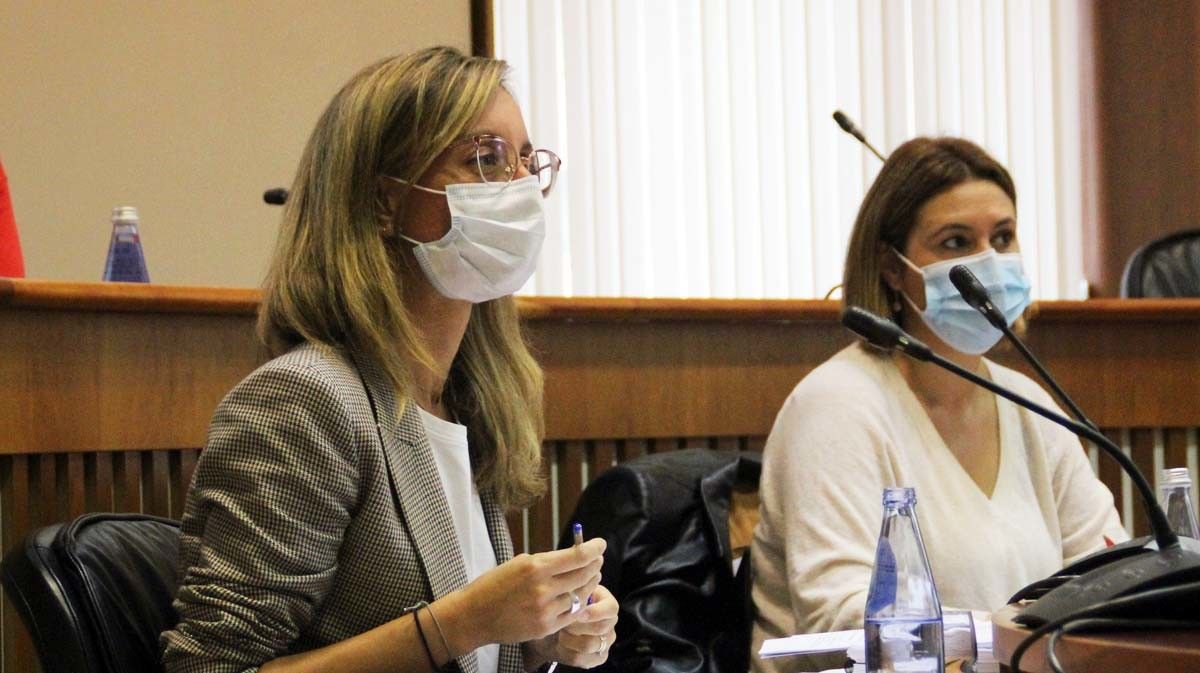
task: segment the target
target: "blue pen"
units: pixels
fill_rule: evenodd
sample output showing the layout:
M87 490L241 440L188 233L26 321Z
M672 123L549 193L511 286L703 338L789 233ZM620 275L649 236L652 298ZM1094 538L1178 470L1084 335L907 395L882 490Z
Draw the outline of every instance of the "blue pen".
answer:
M572 523L573 546L578 547L584 543L582 524L578 522ZM572 615L582 609L581 603L577 595L571 591L571 606L570 611ZM553 673L557 667L558 661L553 661L547 669L546 673ZM592 601L590 594L586 603L590 605Z
M584 543L582 524L578 522L572 523L573 543L576 548ZM586 604L590 606L593 602L593 596L589 594ZM573 606L572 613L576 612L580 608Z

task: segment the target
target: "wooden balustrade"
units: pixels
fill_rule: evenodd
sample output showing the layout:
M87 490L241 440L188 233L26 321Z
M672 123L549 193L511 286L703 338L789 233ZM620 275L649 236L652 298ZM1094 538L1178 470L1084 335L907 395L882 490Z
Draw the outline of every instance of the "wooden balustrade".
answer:
M92 511L136 511L178 517L212 410L225 392L266 357L253 336L256 290L0 280L0 543L7 552L33 529ZM759 450L785 396L806 373L852 340L837 324L836 302L776 300L764 301L522 298L519 302L533 348L546 373L547 439L544 450L551 489L538 505L509 517L517 549L551 549L583 486L607 467L641 454L694 446ZM1160 466L1195 465L1200 414L1200 301L1096 300L1085 302L1042 302L1030 313L1030 344L1077 402L1148 472ZM1 671L38 670L30 644L7 598L0 613ZM1146 521L1112 461L1100 457L1097 468L1139 533ZM1026 370L1011 353L999 353L1001 362Z

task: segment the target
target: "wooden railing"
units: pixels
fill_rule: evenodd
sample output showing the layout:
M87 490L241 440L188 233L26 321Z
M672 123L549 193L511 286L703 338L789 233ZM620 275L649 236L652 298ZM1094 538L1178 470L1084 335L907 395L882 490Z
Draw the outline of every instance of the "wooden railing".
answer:
M31 530L91 511L138 511L177 517L212 411L224 393L266 357L252 335L257 290L0 280L0 543L7 552ZM838 324L836 302L521 298L520 305L533 348L546 373L546 466L552 488L537 506L509 518L517 549L548 550L586 483L609 466L640 454L696 446L759 450L785 397L804 374L851 341ZM1098 300L1083 302L1042 302L1030 314L1030 345L1080 404L1149 473L1161 464L1196 466L1196 430L1200 425L1200 301ZM3 672L38 670L30 643L6 598L0 618ZM1145 519L1112 461L1100 458L1098 468L1136 532L1145 530ZM1010 354L1000 353L999 360L1025 370Z

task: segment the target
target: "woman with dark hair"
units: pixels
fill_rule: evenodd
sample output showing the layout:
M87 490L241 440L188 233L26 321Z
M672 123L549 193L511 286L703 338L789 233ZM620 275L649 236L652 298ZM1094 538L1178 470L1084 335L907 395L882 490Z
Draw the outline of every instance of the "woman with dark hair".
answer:
M955 607L994 610L1023 585L1050 574L1072 560L1125 537L1107 488L1095 477L1078 440L1067 431L938 368L855 343L821 365L800 382L779 413L765 449L761 492L763 513L753 542L755 641L792 634L861 627L882 511L880 501L884 487L916 487L923 536L942 603ZM1030 291L1018 249L1015 187L1007 171L978 146L957 138L918 138L901 145L888 158L861 205L849 245L844 272L844 303L890 317L945 358L1052 408L1051 398L1030 379L983 357L1002 334L963 301L948 279L949 268L964 263L982 281L994 303L1013 324L1029 305Z
M381 61L360 71L330 102L308 141L286 206L259 316L260 335L276 357L242 381L217 408L189 490L182 520L177 627L163 634L165 670L201 673L333 671L515 673L557 661L588 669L604 662L615 637L618 603L599 582L605 542L596 538L569 549L514 557L505 514L526 506L541 494L542 374L523 340L512 294L532 275L546 227L542 201L553 186L560 160L531 144L519 107L504 86L505 62L433 48Z

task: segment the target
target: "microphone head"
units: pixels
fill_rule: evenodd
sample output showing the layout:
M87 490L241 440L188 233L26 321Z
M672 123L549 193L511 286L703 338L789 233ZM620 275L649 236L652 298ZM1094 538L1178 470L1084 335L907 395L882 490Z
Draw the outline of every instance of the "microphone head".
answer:
M934 360L935 356L927 345L908 334L891 320L877 316L859 307L849 306L842 311L841 320L843 325L868 341L872 346L888 351L896 349L917 360L926 361Z
M842 129L844 131L853 135L856 130L854 123L840 110L835 110L832 115L834 120Z
M265 203L272 205L284 205L289 195L289 191L284 188L273 188L266 190L263 194L263 199Z
M846 306L841 315L841 322L843 326L866 340L873 346L886 350L892 350L898 345L903 331L890 320L886 320L859 307L853 306Z
M953 266L948 274L952 283L967 303L985 316L992 325L1002 330L1007 326L1007 322L992 303L986 289L969 268L961 264Z

